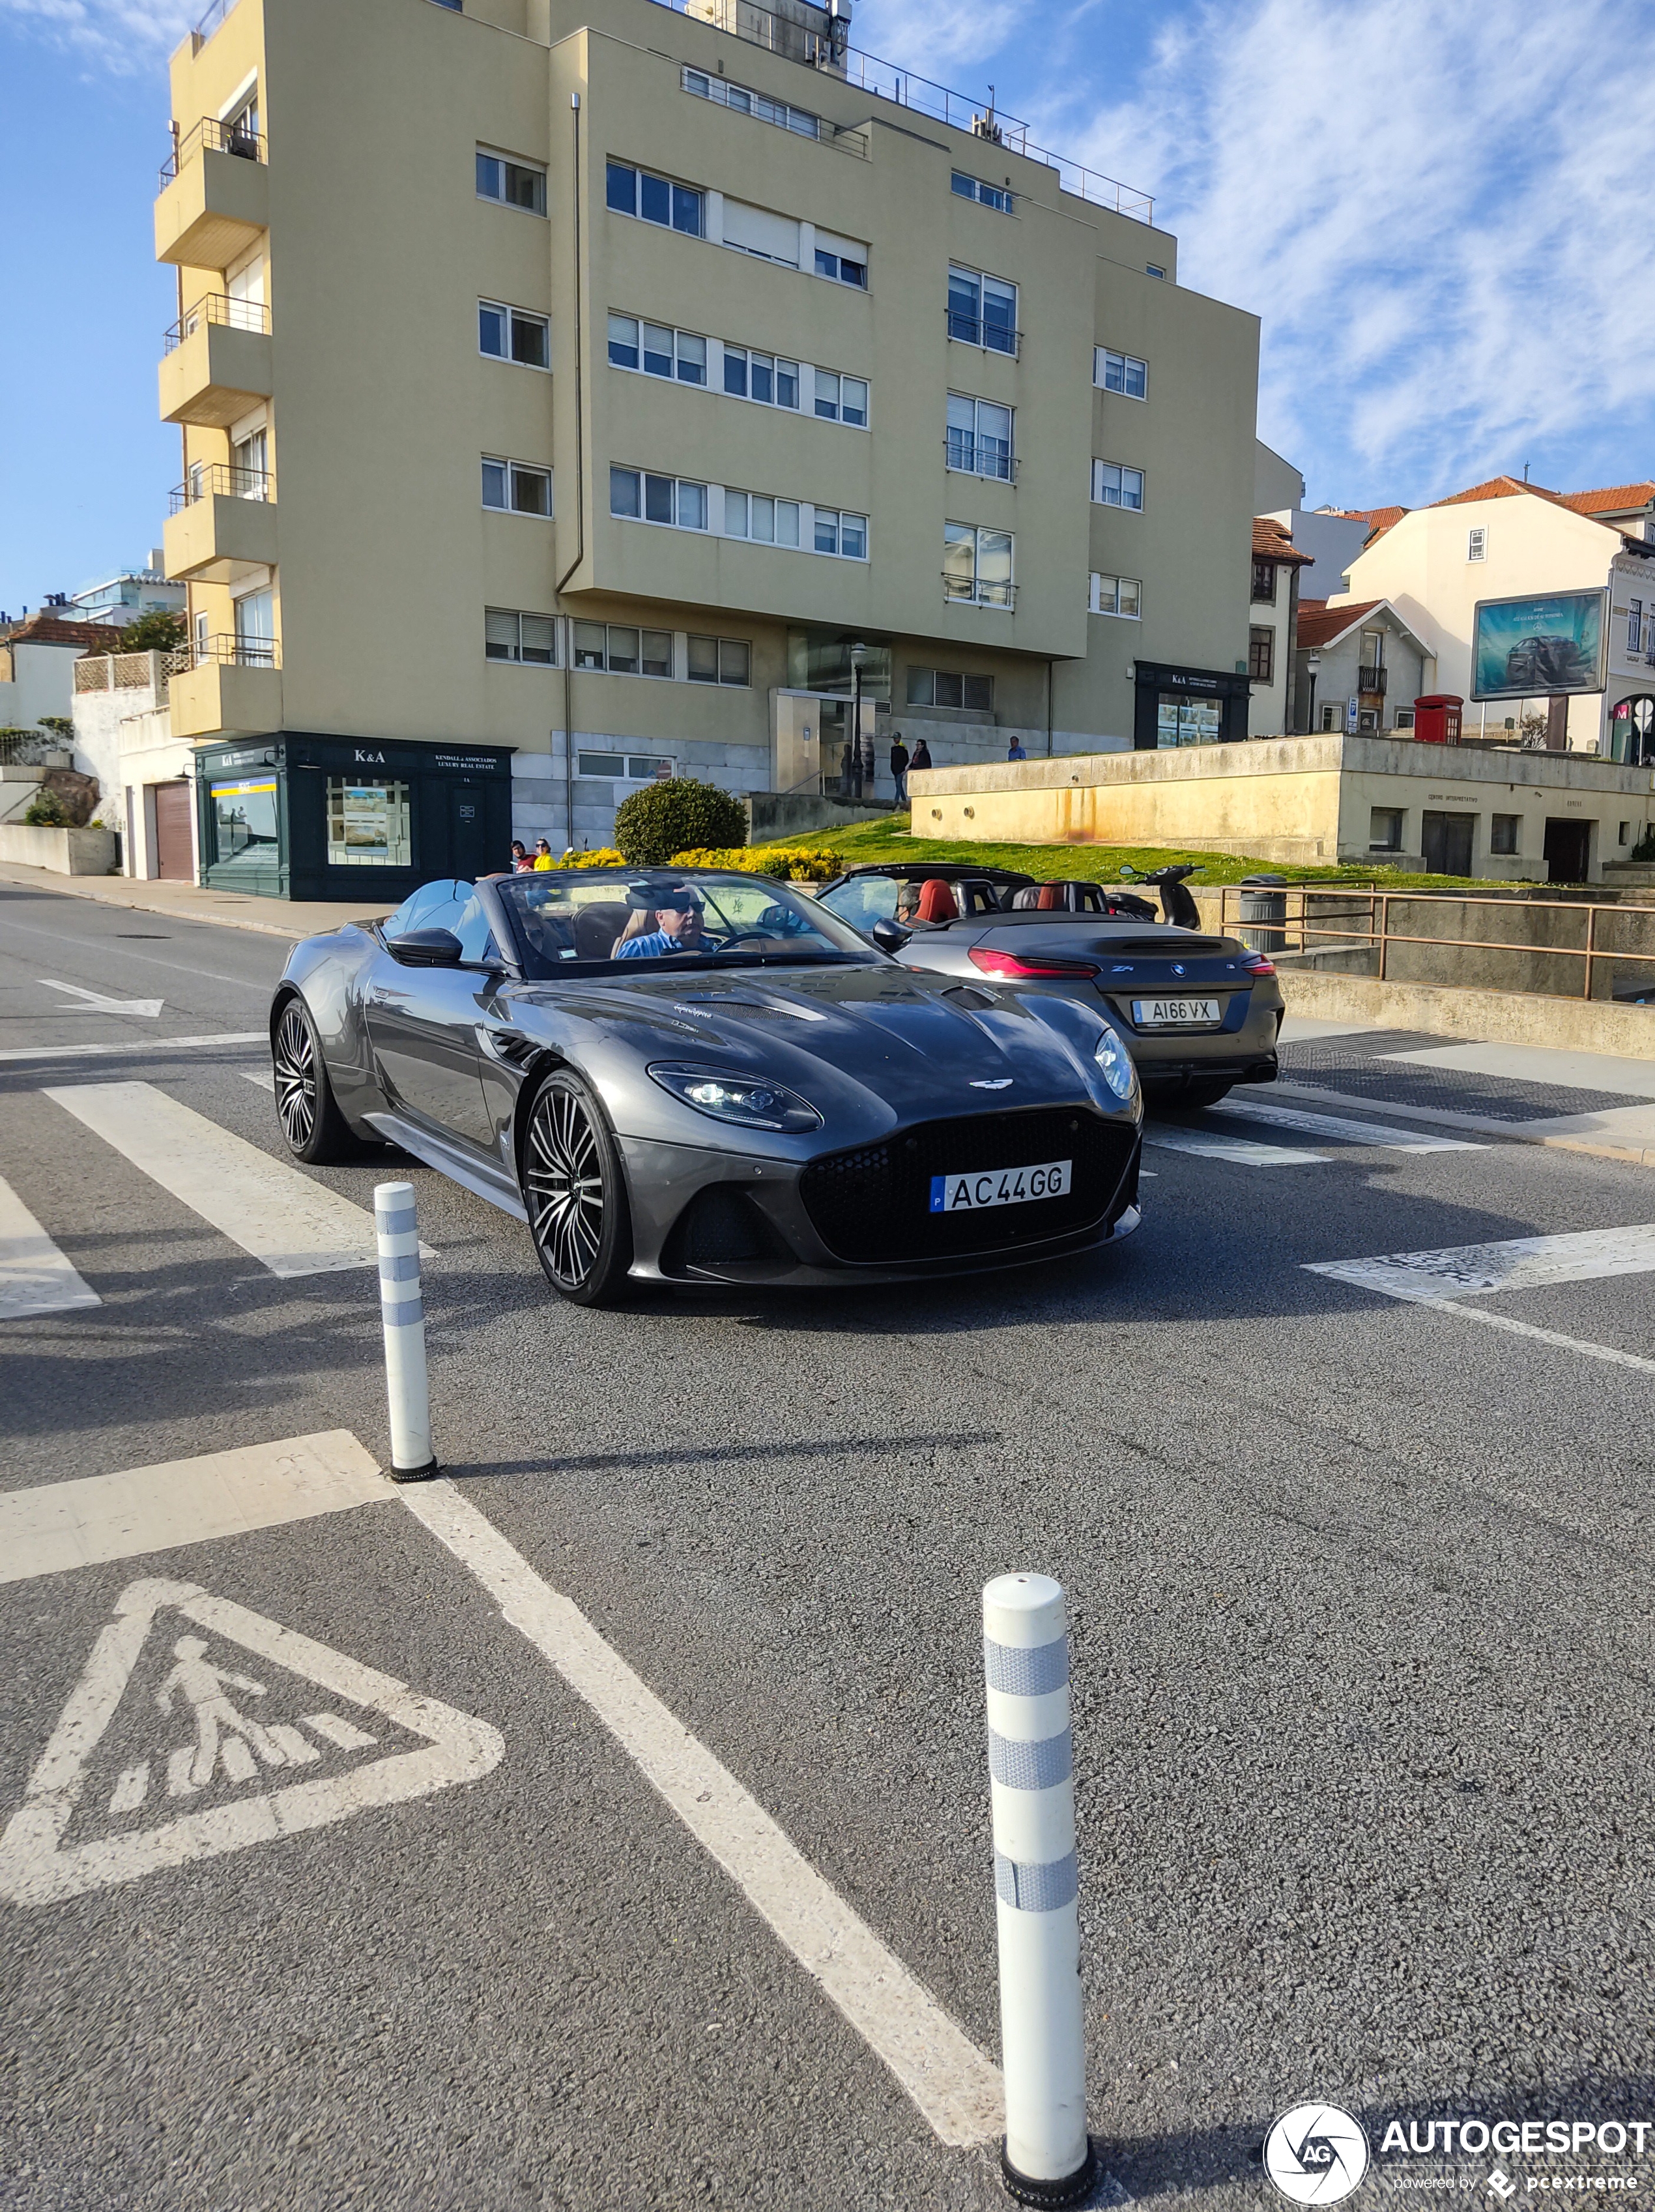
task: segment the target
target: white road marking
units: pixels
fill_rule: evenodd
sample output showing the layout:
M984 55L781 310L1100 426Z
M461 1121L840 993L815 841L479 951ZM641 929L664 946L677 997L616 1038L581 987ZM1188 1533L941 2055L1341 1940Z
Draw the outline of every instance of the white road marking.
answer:
M1146 1133L1143 1141L1147 1147L1176 1151L1258 1168L1326 1164L1329 1156L1319 1152L1264 1144L1241 1137L1227 1138L1214 1133L1164 1127L1157 1123L1154 1134Z
M39 979L43 988L66 992L85 1002L82 1006L58 1006L54 1012L120 1013L149 1018L157 1018L166 1002L161 999L124 1001L84 988L52 979Z
M1481 1142L1427 1134L1395 1127L1319 1114L1265 1101L1230 1097L1213 1110L1228 1115L1236 1115L1325 1137L1336 1137L1367 1146L1409 1152L1464 1151L1489 1148Z
M487 1775L501 1758L505 1743L497 1730L301 1635L189 1583L144 1579L128 1587L102 1632L0 1843L0 1894L20 1905L43 1905L324 1825ZM194 1728L194 1742L174 1748L167 1759L168 1796L213 1792L207 1805L136 1832L97 1834L70 1846L62 1839L88 1783L89 1765L125 1692L152 1627L167 1609L204 1632L172 1644L179 1661L155 1698L163 1715L182 1705L175 1726ZM272 1686L221 1665L225 1644L387 1720L425 1741L419 1749L396 1751L314 1779L227 1797L219 1769L233 1791L257 1779L256 1748L264 1765L282 1771L290 1762L280 1742L229 1701L232 1694L263 1695ZM137 1786L130 1769L114 1785L124 1802Z
M130 1082L47 1088L45 1094L163 1188L279 1277L288 1278L378 1265L373 1215L148 1084Z
M275 1091L275 1080L273 1070L265 1069L251 1071L241 1071L243 1079L264 1089L273 1095Z
M79 1044L0 1048L0 1062L78 1057L99 1057L132 1053L155 1054L176 1048L256 1044L269 1046L268 1032L261 1031L132 1041L129 1040L98 1044Z
M101 1304L100 1300L8 1183L0 1178L0 1322Z
M446 1480L403 1486L403 1502L494 1595L504 1618L538 1649L622 1745L665 1802L724 1869L755 1909L894 2075L942 2142L958 2147L988 2142L1003 2129L1003 2097L999 2071L796 1848L779 1826L603 1640L572 1601L547 1585L480 1512Z
M0 1583L218 1539L394 1498L397 1492L350 1431L342 1429L116 1473L0 1494Z
M1307 1270L1393 1297L1430 1302L1655 1271L1655 1224L1615 1229L1535 1237L1465 1247L1403 1253L1308 1265Z
M1582 1355L1655 1376L1655 1361L1615 1347L1549 1330L1498 1312L1468 1306L1452 1299L1432 1302L1436 1309L1485 1326L1575 1351Z

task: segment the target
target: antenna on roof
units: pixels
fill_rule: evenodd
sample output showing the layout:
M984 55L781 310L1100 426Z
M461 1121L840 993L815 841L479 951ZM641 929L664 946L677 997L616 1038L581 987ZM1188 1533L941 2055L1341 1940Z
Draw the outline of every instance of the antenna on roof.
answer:
M1525 484L1529 483L1531 464L1525 460L1524 468L1523 477Z

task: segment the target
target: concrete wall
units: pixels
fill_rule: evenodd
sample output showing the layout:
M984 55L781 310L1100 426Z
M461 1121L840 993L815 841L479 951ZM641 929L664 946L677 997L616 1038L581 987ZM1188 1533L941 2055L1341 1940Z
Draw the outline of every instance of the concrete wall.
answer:
M43 714L68 716L71 711L73 665L82 649L77 646L41 644L26 641L0 650L0 678L9 666L10 680L0 680L0 726L33 727Z

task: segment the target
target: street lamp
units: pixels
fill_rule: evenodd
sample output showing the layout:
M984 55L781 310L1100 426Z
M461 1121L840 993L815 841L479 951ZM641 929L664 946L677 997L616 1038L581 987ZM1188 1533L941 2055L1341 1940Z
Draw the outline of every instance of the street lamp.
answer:
M1319 652L1312 651L1306 655L1306 666L1309 677L1309 696L1307 710L1307 730L1313 731L1315 725L1315 696L1318 674L1320 665Z
M852 789L858 799L862 797L864 778L861 720L863 672L867 650L865 643L856 641L850 647L852 678L852 726L850 742L850 762Z

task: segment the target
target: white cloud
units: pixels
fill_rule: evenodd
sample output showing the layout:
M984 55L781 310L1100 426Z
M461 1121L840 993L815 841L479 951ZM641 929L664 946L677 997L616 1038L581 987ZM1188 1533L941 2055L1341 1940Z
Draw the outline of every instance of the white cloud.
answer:
M204 10L208 0L0 0L0 25L9 24L15 31L37 35L118 73L152 70L167 58Z
M1646 238L1647 115L1655 101L1655 55L1640 0L1577 0L1561 14L1511 0L1234 0L1188 12L1163 32L1131 100L1094 116L1075 150L1094 166L1153 185L1159 218L1179 234L1180 277L1263 317L1260 430L1316 477L1311 496L1420 502L1548 451L1585 464L1564 489L1648 474L1652 455L1628 439L1647 434L1655 402L1655 300Z

